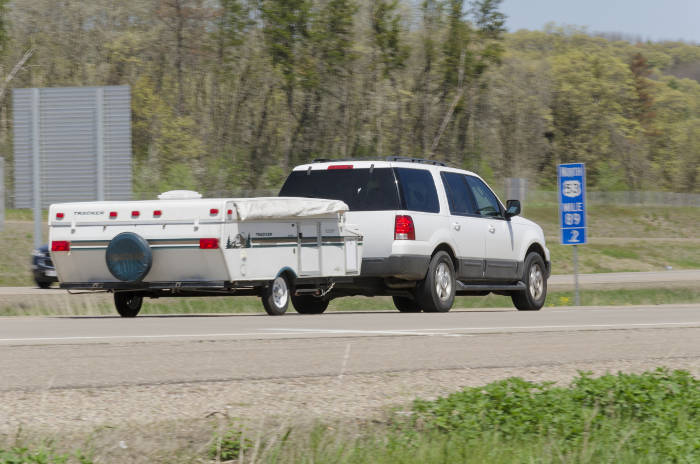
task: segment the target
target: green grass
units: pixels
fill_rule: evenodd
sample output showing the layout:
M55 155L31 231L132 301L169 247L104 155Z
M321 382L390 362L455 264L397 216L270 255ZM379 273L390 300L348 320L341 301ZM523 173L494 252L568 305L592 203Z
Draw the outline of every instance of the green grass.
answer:
M357 429L345 429L330 425L319 425L310 430L296 430L291 426L276 435L268 434L259 445L243 441L240 429L231 429L225 450L234 450L235 456L245 462L276 463L422 463L567 463L588 463L611 462L617 463L700 462L700 382L687 372L658 369L644 374L610 374L595 378L583 372L567 387L556 386L551 383L537 383L511 378L479 387L465 389L435 400L417 400L409 411L392 415L386 423L378 425L365 424ZM210 458L219 457L210 451Z
M234 420L213 424L208 438L197 433L177 435L187 445L174 456L155 448L148 450L149 462L225 462L278 464L295 463L321 464L524 463L700 463L700 381L687 372L658 369L640 374L608 374L597 378L582 372L568 386L531 382L515 377L457 391L447 396L429 400L418 399L411 405L388 413L383 420L346 422L325 422L322 417L315 426L301 423L269 424L256 432ZM115 445L113 434L108 441L93 441L100 435L97 431L79 445L39 439L35 448L23 443L0 444L0 464L31 463L64 463L113 462ZM90 449L88 455L80 449Z
M72 295L62 292L51 295L35 295L7 296L0 299L0 316L69 315L116 315L111 294L94 294ZM259 297L213 297L145 299L140 315L168 314L239 313L264 313ZM692 288L667 288L624 290L581 290L581 304L585 306L622 305L649 305L700 302L700 287ZM333 300L329 306L328 311L396 311L390 297L349 297ZM513 308L512 302L509 297L490 294L486 296L470 297L457 297L454 308ZM572 306L574 301L573 291L556 291L548 294L545 306L550 307ZM288 313L293 314L295 310L290 306Z

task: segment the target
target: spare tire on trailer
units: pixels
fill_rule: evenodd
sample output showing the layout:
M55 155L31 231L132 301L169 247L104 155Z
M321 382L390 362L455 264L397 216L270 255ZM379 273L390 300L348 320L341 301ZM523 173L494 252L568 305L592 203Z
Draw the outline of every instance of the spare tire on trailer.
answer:
M124 232L117 235L110 241L105 254L106 264L111 274L118 279L127 282L141 282L151 269L153 259L152 252L148 243L143 237L131 232Z

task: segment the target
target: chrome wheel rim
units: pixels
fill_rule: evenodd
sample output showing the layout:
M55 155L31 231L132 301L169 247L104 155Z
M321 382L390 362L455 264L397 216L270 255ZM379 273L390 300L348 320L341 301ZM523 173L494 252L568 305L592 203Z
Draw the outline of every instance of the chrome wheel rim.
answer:
M538 300L542 296L544 289L544 279L542 271L538 263L531 266L529 274L529 290L531 295L534 300Z
M280 276L273 281L272 290L272 298L274 303L277 308L283 308L287 303L289 296L288 290L285 279Z
M438 297L441 301L445 301L449 299L451 295L452 287L452 281L450 269L446 263L442 262L437 266L435 273L435 285L436 293Z

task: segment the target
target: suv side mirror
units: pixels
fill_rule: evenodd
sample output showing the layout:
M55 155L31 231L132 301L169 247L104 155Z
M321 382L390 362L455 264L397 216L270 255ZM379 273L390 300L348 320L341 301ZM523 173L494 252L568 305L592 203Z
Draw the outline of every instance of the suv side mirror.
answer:
M506 204L506 211L505 215L506 219L510 219L511 217L519 215L521 212L521 204L519 200L508 200Z

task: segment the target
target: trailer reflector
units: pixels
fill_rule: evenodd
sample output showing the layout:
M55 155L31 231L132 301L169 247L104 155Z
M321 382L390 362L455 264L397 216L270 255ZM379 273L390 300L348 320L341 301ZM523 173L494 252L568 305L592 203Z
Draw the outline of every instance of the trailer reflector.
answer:
M210 209L210 215L218 215L219 211L219 210L215 208L211 208L213 209Z
M51 251L54 252L66 252L70 251L70 242L66 241L52 241L51 244Z
M155 217L160 217L162 215L162 211L160 210L154 210L153 215Z
M218 249L219 247L219 242L218 238L200 238L200 242L199 245L200 249Z
M131 213L132 217L138 218L140 216L140 212L138 211L132 211Z
M117 213L116 211L112 211L109 213L109 217L112 219L117 218Z
M59 212L57 213L56 214L56 219L62 219L64 218L64 214L65 213Z

